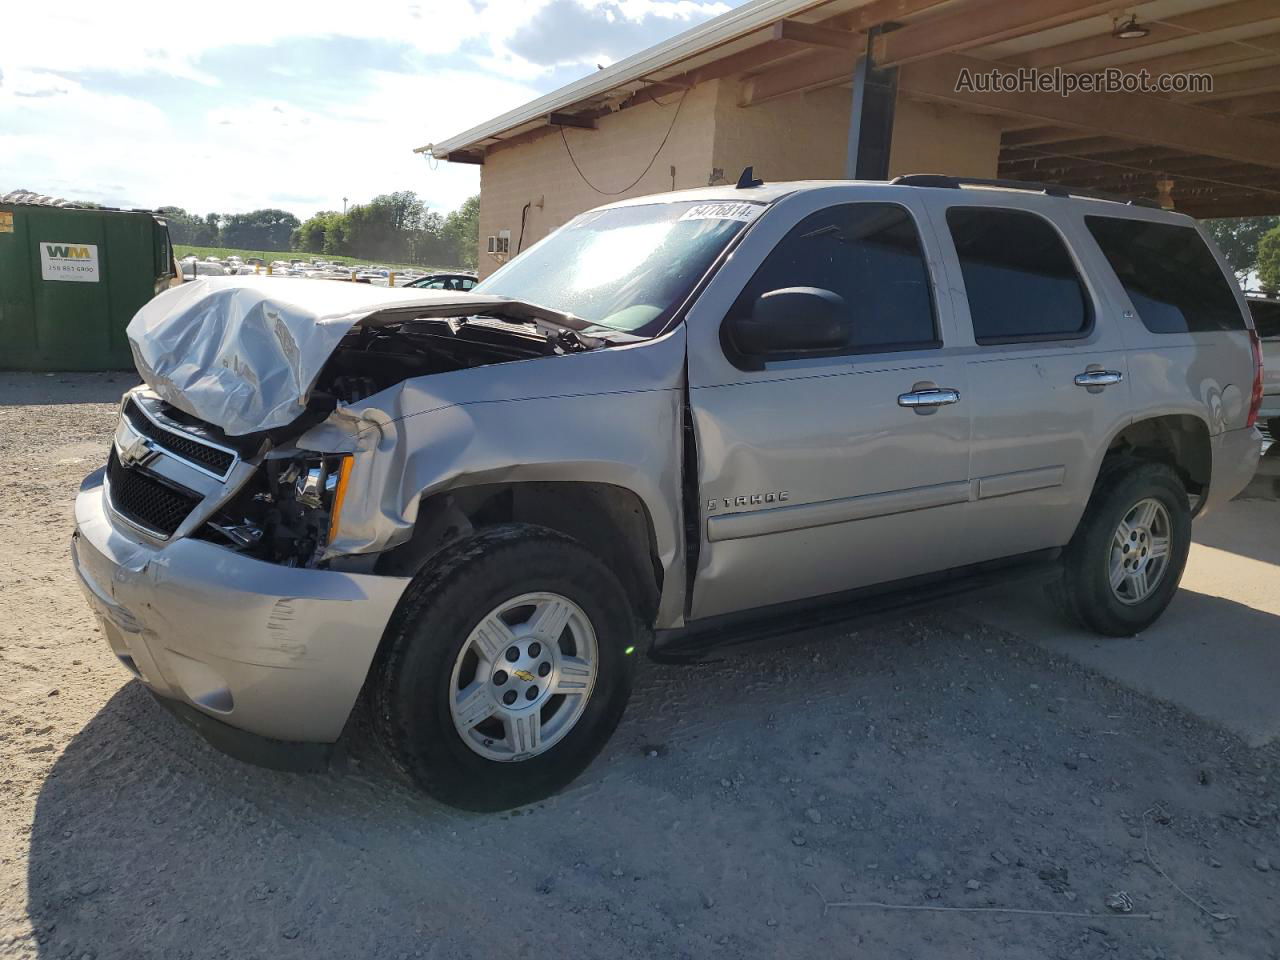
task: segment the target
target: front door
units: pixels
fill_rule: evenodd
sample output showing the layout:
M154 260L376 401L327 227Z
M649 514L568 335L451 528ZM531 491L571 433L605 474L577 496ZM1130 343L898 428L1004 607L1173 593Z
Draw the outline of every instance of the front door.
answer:
M758 221L691 310L688 322L690 403L697 450L699 550L689 614L692 619L826 594L951 567L958 556L967 494L970 423L966 361L952 347L950 302L928 265L936 261L935 239L920 227L922 211L900 190L874 191L864 187L809 191L783 199ZM817 354L743 354L725 320L750 310L760 294L791 287L817 288L840 295L854 334L846 347Z

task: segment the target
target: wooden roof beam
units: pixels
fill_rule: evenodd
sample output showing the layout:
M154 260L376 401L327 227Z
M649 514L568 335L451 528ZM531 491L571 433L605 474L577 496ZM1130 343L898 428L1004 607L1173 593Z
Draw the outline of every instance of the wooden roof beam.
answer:
M865 32L876 26L901 21L925 12L946 2L946 0L874 0L839 18L849 30Z
M1145 68L1153 75L1200 71L1213 67L1238 63L1280 53L1280 32L1203 47L1143 60L1129 61L1113 65L1131 73Z
M1002 150L1008 150L1011 157L1015 157L1033 159L1037 157L1060 157L1068 160L1130 151L1144 146L1130 140L1111 137L1081 137L1081 131L1075 131L1074 138L1052 143L1039 144L1030 146L1002 146Z
M1010 58L1010 62L1025 66L1040 67L1073 63L1171 40L1184 39L1190 35L1210 33L1280 18L1280 9L1274 0L1238 0L1145 24L1149 32L1146 37L1129 40L1117 40L1109 32L1028 52L1020 56Z
M1280 66L1268 66L1214 76L1213 92L1177 96L1172 99L1184 102L1205 103L1237 96L1280 91Z
M1140 184L1154 184L1157 180L1168 178L1188 186L1198 184L1205 186L1217 185L1250 187L1274 185L1275 181L1274 172L1258 172L1249 168L1228 165L1193 171L1155 171L1142 173L1113 170L1107 173L1065 177L1057 181L1066 184L1082 186L1095 186L1099 189L1108 189L1107 185Z
M1102 163L1092 157L1072 157L1028 156L1015 153L1002 156L999 167L1002 172L1016 173L1034 171L1043 172L1054 171L1064 175L1074 171L1106 168L1114 170L1113 164L1130 164L1157 163L1161 161L1185 158L1186 154L1160 147L1145 147L1139 149L1108 155ZM1221 163L1216 157L1211 162Z
M1272 194L1260 194L1255 197L1242 200L1216 201L1206 201L1178 208L1182 212L1197 219L1236 218L1241 217L1266 216L1280 214L1280 196Z
M1004 0L971 0L958 5L954 11L923 19L877 37L873 47L874 63L880 67L906 64L936 55L956 52L1034 33L1112 11L1115 7L1115 0L1021 0L1017 4Z
M860 55L858 51L852 49L846 52L830 51L780 66L744 81L739 101L740 106L746 107L791 94L851 82Z
M1241 124L1235 118L1197 106L1135 94L1078 93L1069 98L1040 92L990 93L956 90L956 78L963 69L977 72L989 67L988 62L954 54L948 54L910 64L899 72L899 89L923 98L979 109L1031 118L1045 123L1081 127L1094 134L1280 169L1280 126L1262 121Z
M1270 92L1238 97L1222 101L1216 101L1213 105L1215 109L1232 115L1251 116L1257 116L1270 113L1280 112L1280 92Z
M1021 129L1006 131L1001 138L1002 146L1026 146L1055 142L1065 139L1079 138L1079 131L1072 128L1064 128L1056 126L1034 126Z
M772 39L782 41L791 41L806 45L846 50L852 49L857 41L865 39L859 34L845 30L811 24L793 20L781 20L773 23Z

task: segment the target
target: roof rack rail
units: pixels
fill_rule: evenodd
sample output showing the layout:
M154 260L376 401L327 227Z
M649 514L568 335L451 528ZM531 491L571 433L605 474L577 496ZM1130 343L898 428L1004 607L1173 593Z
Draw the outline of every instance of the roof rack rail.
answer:
M1157 202L1144 198L1133 198L1055 184L1019 180L974 178L927 174L912 174L893 178L891 184L912 186L959 189L965 186L989 187L1042 193L1049 196L1066 198L1075 197L1099 200L1163 210Z

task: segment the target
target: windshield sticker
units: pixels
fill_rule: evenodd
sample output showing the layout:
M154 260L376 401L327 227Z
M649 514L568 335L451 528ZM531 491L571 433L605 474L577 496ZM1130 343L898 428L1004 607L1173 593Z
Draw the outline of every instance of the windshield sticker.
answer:
M678 219L682 221L710 219L734 220L748 223L753 221L765 210L763 205L753 203L733 201L719 201L695 204Z

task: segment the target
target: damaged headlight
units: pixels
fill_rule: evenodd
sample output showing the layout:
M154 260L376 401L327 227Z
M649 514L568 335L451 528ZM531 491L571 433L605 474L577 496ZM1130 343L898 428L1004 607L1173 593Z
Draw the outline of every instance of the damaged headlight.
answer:
M208 526L219 539L261 558L291 566L312 566L338 534L341 512L354 462L351 455L300 454L290 457L268 457L252 483L208 522Z
M349 455L310 457L292 461L279 478L278 486L284 489L292 488L292 502L304 510L324 513L326 537L324 543L331 542L336 536L342 507L354 459Z

